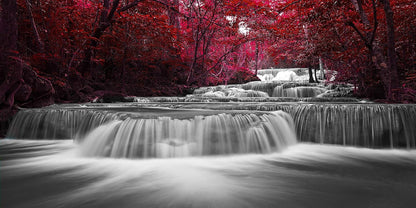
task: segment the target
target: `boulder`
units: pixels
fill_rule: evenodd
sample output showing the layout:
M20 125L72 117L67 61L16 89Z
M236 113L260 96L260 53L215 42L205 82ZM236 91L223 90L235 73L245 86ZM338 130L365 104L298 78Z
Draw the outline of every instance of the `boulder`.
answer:
M27 84L23 84L16 93L14 97L17 102L24 102L28 100L29 100L30 96L32 92L32 90L31 86Z
M100 103L107 103L126 102L131 102L132 100L128 98L125 97L127 96L123 94L118 92L108 91L97 91L93 93L98 97L95 102Z

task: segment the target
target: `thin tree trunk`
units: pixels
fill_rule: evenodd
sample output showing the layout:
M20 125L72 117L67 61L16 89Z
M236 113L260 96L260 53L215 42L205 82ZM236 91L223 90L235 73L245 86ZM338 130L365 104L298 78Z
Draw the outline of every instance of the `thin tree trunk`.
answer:
M179 30L180 26L179 15L177 11L179 11L179 0L172 0L172 6L171 6L173 9L168 8L169 23L177 29Z
M387 63L389 72L388 75L390 83L389 82L387 98L390 100L396 100L398 99L397 94L400 87L400 84L398 74L396 54L395 47L394 21L393 14L390 3L390 0L383 0L385 16L386 16L387 36Z
M201 25L200 21L197 26L197 29L195 33L194 39L195 43L195 47L193 52L194 52L191 66L190 67L190 71L187 78L186 82L188 85L192 82L193 78L193 74L195 69L198 57L198 52L200 43L200 39L201 40L199 35L200 31L200 23Z
M317 70L318 69L314 68L314 74L315 82L318 83L319 83L317 75Z
M364 11L362 3L362 0L352 0L352 2L356 9L358 11L362 21L363 22L365 26L369 26L370 24L370 23L366 14Z
M382 50L378 44L374 44L375 35L377 28L378 24L377 19L377 10L376 6L377 2L374 0L372 0L373 13L374 21L374 25L373 29L371 33L366 33L366 37L351 23L350 24L357 32L361 36L370 52L370 59L380 73L381 80L383 81L385 92L385 97L389 100L396 100L398 99L396 95L400 87L400 84L398 74L395 46L394 23L393 12L389 0L382 0L384 12L386 17L387 35L387 57L384 56ZM360 15L362 21L366 27L366 29L370 27L368 19L363 9L362 0L352 0L352 2L356 8L357 11Z
M325 80L325 72L323 64L322 58L319 58L319 64L320 72L320 76L321 80Z
M312 68L310 67L308 67L309 79L309 83L314 83L315 81L313 77L313 75Z
M256 40L255 44L255 48L256 46L255 51L255 73L257 76L258 69L258 65L259 51L258 43Z
M103 7L101 11L99 25L94 31L92 35L91 36L91 41L89 47L85 50L84 57L84 58L81 64L81 70L84 76L90 76L91 71L91 60L93 56L94 49L98 46L98 42L99 38L103 35L104 31L110 26L115 13L119 5L120 1L121 0L114 0L112 3L111 10L110 7L110 1L108 0L104 0Z
M45 52L45 45L41 38L34 19L32 10L31 5L32 4L28 1L30 0L26 0L26 5L28 10L30 21L31 19L31 24L34 34L36 38L36 42L37 42L38 47L37 51L42 53Z

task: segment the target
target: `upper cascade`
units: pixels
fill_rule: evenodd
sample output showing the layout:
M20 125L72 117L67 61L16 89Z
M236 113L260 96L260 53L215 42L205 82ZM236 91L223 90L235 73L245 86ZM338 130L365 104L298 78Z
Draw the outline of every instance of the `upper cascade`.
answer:
M196 89L192 95L188 95L188 97L199 97L210 98L214 97L223 98L230 98L253 97L288 97L299 98L316 97L319 95L323 98L325 93L329 90L325 86L315 83L292 83L277 81L266 82L260 81L255 81L244 84L238 85L222 85L210 87L203 87Z
M327 85L316 83L309 83L308 69L302 68L290 68L288 69L267 69L259 70L257 75L261 81L255 81L244 84L221 85L217 86L203 87L195 90L192 95L188 95L188 97L196 98L200 97L205 98L225 98L266 97L297 98L337 97L346 97L350 96L353 89L353 87L349 85Z
M301 82L308 82L309 78L308 69L306 68L285 68L275 69L271 68L273 69L262 69L257 71L257 77L262 81L282 81Z
M296 143L296 136L295 129L292 118L288 114L280 111L258 115L259 114L224 114L205 116L197 116L187 119L176 119L169 117L164 117L144 119L130 118L109 122L96 128L83 138L81 144L81 152L82 156L97 157L130 158L156 158L179 157L256 153L271 153L276 152L292 144Z

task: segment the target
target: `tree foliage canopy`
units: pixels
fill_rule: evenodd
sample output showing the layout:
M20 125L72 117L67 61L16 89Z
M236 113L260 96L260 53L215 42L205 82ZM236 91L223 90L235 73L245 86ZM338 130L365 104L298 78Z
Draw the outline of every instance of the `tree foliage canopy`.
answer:
M357 94L368 98L415 102L416 76L416 3L411 0L321 0L302 1L296 0L153 0L17 0L17 49L4 49L18 52L14 57L19 59L24 66L51 83L57 93L53 97L59 101L86 101L94 91L110 89L133 95L152 95L175 94L186 86L195 86L250 81L257 69L273 67L317 67L320 59L327 70L337 74L337 81L353 83L357 86ZM2 95L3 103L14 89L7 89ZM35 94L20 102L28 104L28 99L36 100ZM1 9L7 11L6 2L14 2L3 0ZM29 82L23 78L16 87ZM2 65L10 57L2 57Z

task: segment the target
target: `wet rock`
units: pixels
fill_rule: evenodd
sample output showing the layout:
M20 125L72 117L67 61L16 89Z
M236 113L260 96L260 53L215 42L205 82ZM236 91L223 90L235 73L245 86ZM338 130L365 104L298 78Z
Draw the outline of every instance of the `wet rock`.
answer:
M94 94L98 95L96 101L98 103L106 103L125 102L131 102L135 99L126 98L126 95L123 94L118 92L108 91L96 91Z
M28 67L23 67L23 75L22 77L25 83L22 87L20 91L20 88L17 96L15 101L26 102L23 107L41 107L53 104L54 102L54 98L55 90L52 84L48 79L37 74L32 68Z
M91 86L87 85L86 85L81 89L79 91L85 94L91 94L95 91L94 90Z
M32 92L32 88L27 84L23 84L16 93L15 96L15 100L18 102L24 102L28 100Z

